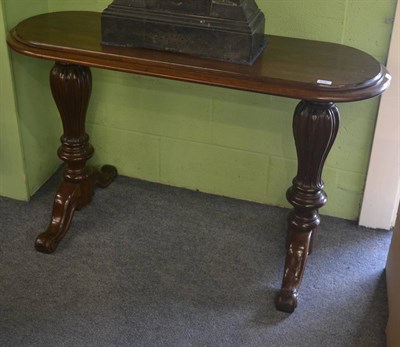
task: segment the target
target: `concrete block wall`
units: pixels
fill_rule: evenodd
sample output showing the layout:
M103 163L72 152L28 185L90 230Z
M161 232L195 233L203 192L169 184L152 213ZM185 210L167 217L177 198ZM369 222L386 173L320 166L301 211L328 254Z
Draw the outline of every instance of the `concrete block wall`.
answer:
M293 111L298 101L264 95L101 70L93 69L93 92L88 114L87 128L96 151L93 162L114 164L123 175L201 191L280 206L288 206L285 197L285 192L296 172L296 159L291 127ZM394 13L396 1L318 0L257 0L267 17L267 34L279 35L343 43L366 51L385 63L392 26L390 20ZM374 99L361 102L339 105L342 116L342 123L336 143L329 158L323 175L330 200L321 213L349 219L357 219L365 180L379 100ZM85 10L102 11L112 0L47 0L48 11L71 10ZM31 145L37 140L26 135L23 140L26 151L31 151L28 157L35 158L33 151L40 152ZM14 57L14 69L21 69L29 58ZM57 117L51 99L43 101L52 116ZM27 175L33 183L37 169L33 163ZM39 116L30 114L28 122L33 123ZM29 103L31 97L25 92L23 102ZM17 81L16 90L23 89L22 81ZM37 76L43 83L47 83L47 77ZM19 118L28 123L27 116L23 114ZM57 123L51 121L49 127L57 127ZM32 192L39 184L31 184ZM11 0L6 0L9 6L13 6ZM43 68L51 67L45 62Z

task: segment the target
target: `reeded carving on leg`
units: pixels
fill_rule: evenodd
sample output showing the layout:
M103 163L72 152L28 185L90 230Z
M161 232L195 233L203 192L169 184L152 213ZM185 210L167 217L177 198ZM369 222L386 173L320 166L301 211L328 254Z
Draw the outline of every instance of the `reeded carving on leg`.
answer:
M334 103L317 103L301 101L297 107L294 114L293 128L298 160L298 172L293 181L293 185L287 192L287 198L294 208L288 217L288 228L287 253L281 291L278 296L276 304L278 310L289 312L293 312L297 305L298 292L303 275L308 254L312 252L312 246L320 219L318 209L325 205L328 199L323 189L324 185L321 177L324 163L336 137L339 125L339 111Z
M93 148L89 143L89 137L85 131L85 125L86 115L92 88L92 79L90 69L84 66L56 63L50 73L50 82L52 93L61 117L64 132L61 138L61 146L58 151L58 156L67 163L64 173L64 181L78 183L87 179L89 175L85 165L86 161L91 158L94 152Z
M92 157L94 150L89 141L89 137L85 131L85 120L92 87L92 79L90 69L87 67L56 62L50 73L50 82L52 93L62 119L63 133L61 140L61 146L58 151L58 155L66 164L63 174L63 180L56 194L50 225L46 231L37 237L35 246L38 251L46 253L52 253L68 230L75 210L79 210L91 202L93 193L93 188L98 182L102 182L101 186L107 186L117 174L116 169L108 165L101 173L86 166L86 161Z

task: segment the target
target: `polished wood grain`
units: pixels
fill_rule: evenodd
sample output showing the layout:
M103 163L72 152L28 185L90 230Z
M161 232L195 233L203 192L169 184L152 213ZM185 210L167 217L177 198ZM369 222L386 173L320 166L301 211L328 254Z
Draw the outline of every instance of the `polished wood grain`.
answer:
M292 312L297 305L298 290L300 286L304 271L307 258L312 249L312 241L315 237L320 220L318 209L324 206L327 201L327 196L323 189L322 172L324 163L335 140L339 126L339 111L334 103L317 103L301 101L294 112L293 128L298 160L298 168L297 175L293 181L293 185L287 192L287 198L294 208L288 217L288 234L287 253L281 291L277 299L277 306L281 311Z
M247 66L146 49L141 49L101 46L100 13L88 12L60 12L41 15L25 20L9 33L7 40L10 46L21 53L37 57L83 65L212 85L306 100L336 102L362 100L381 94L388 87L387 70L371 56L354 48L336 44L274 36L269 36L269 43L264 52L253 66ZM321 80L333 82L330 86L317 82Z
M95 152L89 141L89 137L85 130L85 120L92 87L92 77L89 67L56 62L50 73L50 82L52 93L60 114L64 131L61 140L61 146L58 151L58 155L66 164L63 174L63 180L56 194L50 224L46 231L40 234L35 241L35 248L39 251L45 253L51 253L55 251L59 243L68 231L74 212L83 208L91 202L94 186L106 187L113 180L117 173L115 168L107 166L101 170L96 170L85 165Z
M94 171L86 165L93 153L85 127L86 109L90 98L91 82L90 67L94 67L249 91L298 99L302 99L294 113L293 128L298 160L298 170L292 186L287 193L287 199L294 207L288 218L287 252L282 285L276 303L278 310L293 312L297 305L298 294L307 258L312 250L320 219L318 209L327 204L327 196L323 189L322 172L326 158L334 142L339 126L339 112L335 102L348 102L370 98L382 94L390 86L390 76L385 68L371 56L354 48L336 44L282 37L269 36L269 45L253 66L247 66L146 49L101 46L100 14L91 12L62 12L39 15L20 22L7 36L9 47L25 55L57 61L51 72L51 88L62 119L64 132L58 154L66 163L63 180L55 198L50 227L36 239L36 249L48 253L53 252L68 229L74 212L91 202L94 185L106 187L117 174L116 169L106 165L102 171Z

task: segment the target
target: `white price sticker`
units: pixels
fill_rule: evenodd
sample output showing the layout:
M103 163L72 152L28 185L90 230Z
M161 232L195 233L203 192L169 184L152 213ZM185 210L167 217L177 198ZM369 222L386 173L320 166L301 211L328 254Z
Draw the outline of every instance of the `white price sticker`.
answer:
M317 79L317 84L319 84L331 86L333 82L332 81L319 79L318 81Z

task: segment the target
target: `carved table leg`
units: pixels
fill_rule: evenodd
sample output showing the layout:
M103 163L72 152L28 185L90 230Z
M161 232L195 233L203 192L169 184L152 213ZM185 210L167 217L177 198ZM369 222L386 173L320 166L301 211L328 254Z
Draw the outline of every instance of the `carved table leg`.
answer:
M324 185L321 177L324 163L333 144L338 130L339 122L339 111L334 103L317 103L302 101L297 107L294 114L293 128L298 158L298 172L293 181L293 185L287 192L287 198L294 208L288 217L288 228L287 251L282 286L276 302L277 309L286 312L293 312L297 305L297 298L307 258L311 251L312 245L320 220L318 209L325 205L328 199L323 189Z
M85 118L91 92L92 81L90 69L87 67L56 62L51 71L50 78L51 90L62 120L63 132L61 139L61 146L58 151L58 156L67 164L63 174L63 179L55 197L51 221L48 229L37 237L35 247L39 252L50 253L54 252L57 246L68 230L75 210L79 210L91 202L95 184L105 188L117 175L116 169L111 166L104 166L101 172L86 166L86 161L92 157L94 150L89 143L89 137L85 131Z

